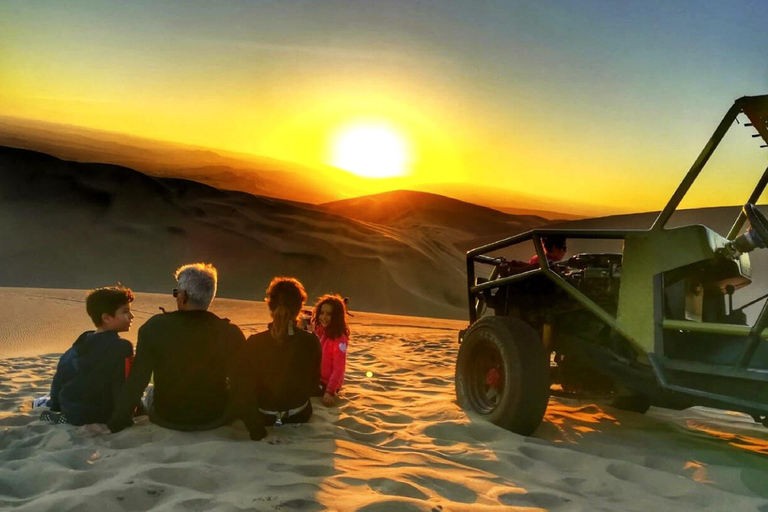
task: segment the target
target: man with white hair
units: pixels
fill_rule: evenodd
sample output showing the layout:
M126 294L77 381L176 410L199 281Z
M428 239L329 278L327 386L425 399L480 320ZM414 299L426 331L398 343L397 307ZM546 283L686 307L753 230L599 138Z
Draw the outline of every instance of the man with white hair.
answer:
M232 388L236 383L237 368L245 340L242 331L227 319L223 319L208 311L217 289L217 270L213 265L202 263L181 266L176 272L177 287L172 291L177 304L177 311L155 315L139 329L137 347L133 367L113 414L106 426L114 433L132 424L132 414L154 372L154 386L148 390L146 403L150 421L164 427L183 431L206 430L218 427L235 419L235 399Z

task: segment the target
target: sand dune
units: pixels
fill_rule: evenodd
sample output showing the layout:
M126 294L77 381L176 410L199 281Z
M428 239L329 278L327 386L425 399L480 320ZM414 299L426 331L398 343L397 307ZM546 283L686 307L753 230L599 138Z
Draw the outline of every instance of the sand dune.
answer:
M336 199L336 194L330 191L325 192L320 183L312 180L315 171L298 165L264 157L219 151L187 145L159 141L109 132L53 123L0 116L0 145L46 153L64 159L84 163L105 163L129 167L155 176L192 179L218 188L243 191L254 194L302 201L310 201L318 197L320 201Z
M32 511L88 510L413 510L432 511L465 510L641 511L654 510L768 510L768 430L744 416L700 408L677 412L653 408L645 415L622 412L601 404L552 399L544 422L532 438L523 438L475 418L469 418L454 404L453 377L459 321L354 313L345 390L338 406L328 409L319 404L310 423L299 427L282 427L277 431L286 444L274 445L250 441L242 422L207 432L183 433L162 429L141 419L135 427L114 435L89 437L76 427L43 423L29 405L31 398L48 390L57 356L88 324L82 307L83 290L0 289L1 305L22 304L15 312L17 329L2 329L0 372L0 506ZM266 320L264 304L216 299L213 309L242 324L247 334L264 328ZM138 294L136 328L160 306L170 304L170 296ZM42 314L51 325L40 330Z
M0 284L8 286L93 287L119 281L142 291L162 291L173 284L170 275L178 265L191 261L212 261L221 271L221 296L259 299L272 276L283 274L299 276L312 296L331 291L350 296L357 308L395 313L462 318L466 301L463 273L464 259L449 231L426 233L418 230L374 225L274 199L215 189L192 181L154 178L119 166L65 162L40 153L4 148L0 149L0 247Z
M420 184L397 178L372 181L334 167L309 168L295 163L247 154L154 140L118 133L0 115L0 145L46 153L62 159L84 163L95 162L124 166L158 177L192 179L218 188L295 201L316 204L370 193L372 187L378 190L404 188L433 192L446 196L493 207L505 205L526 210L507 212L517 215L539 215L548 219L569 219L574 215L561 213L561 209L579 214L595 215L610 210L583 204L566 204L549 200L543 197L483 185L463 184Z
M507 214L493 209L449 198L435 194L400 190L327 203L318 206L323 210L355 219L380 225L418 231L435 238L448 236L457 248L463 252L478 246L549 223L546 219L533 215L524 216Z

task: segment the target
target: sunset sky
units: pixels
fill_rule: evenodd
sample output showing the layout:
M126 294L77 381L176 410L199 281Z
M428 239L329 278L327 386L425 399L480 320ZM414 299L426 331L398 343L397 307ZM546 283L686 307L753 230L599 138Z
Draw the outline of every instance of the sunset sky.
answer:
M604 212L660 209L736 97L768 93L768 1L748 1L402 1L398 0L338 1L55 1L5 0L0 3L0 114L101 129L151 138L270 157L318 168L329 165L373 176L402 175L397 185L427 188L430 183L475 183L565 202L587 203ZM768 163L768 152L745 135L713 163L732 172L750 171L749 178L730 179L728 188L702 186L691 205L743 203L744 189L732 190L734 182L751 184Z

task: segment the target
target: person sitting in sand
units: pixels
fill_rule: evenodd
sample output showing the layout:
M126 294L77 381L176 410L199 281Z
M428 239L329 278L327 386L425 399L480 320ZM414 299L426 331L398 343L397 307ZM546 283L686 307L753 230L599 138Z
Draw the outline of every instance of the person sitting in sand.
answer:
M564 258L567 251L566 238L561 235L550 235L546 236L542 236L541 240L548 264L560 261ZM529 265L538 265L539 261L538 255L534 255L529 261Z
M347 301L338 295L326 294L319 298L312 315L314 331L320 340L322 349L322 357L320 383L320 392L323 404L327 406L333 405L335 398L343 384L345 374L346 358L350 333L346 320L346 305Z
M236 381L238 362L241 356L244 340L243 332L227 319L223 319L208 310L217 290L217 269L211 264L198 263L181 266L176 272L177 286L173 291L178 311L154 315L139 329L137 347L133 370L112 416L106 424L111 432L117 432L132 424L131 410L138 403L154 372L154 386L148 390L145 404L151 421L163 427L184 431L208 430L219 427L235 419L237 406L234 393L230 388Z
M251 434L253 440L263 439L267 434L265 426L279 426L285 423L302 423L308 421L313 411L310 397L316 394L320 377L321 347L316 335L299 328L298 318L307 295L301 283L297 279L286 277L276 277L271 282L266 293L266 300L272 319L267 331L250 336L246 341L243 361L247 379L245 401L248 405L243 414L243 419Z
M131 342L122 338L117 334L129 330L134 317L130 305L134 298L132 291L121 286L96 288L88 293L86 299L86 310L97 329L83 332L71 347L61 356L52 383L50 397L47 403L51 410L42 413L41 419L54 422L81 425L106 422L113 413L116 401L128 376L133 359L133 346Z

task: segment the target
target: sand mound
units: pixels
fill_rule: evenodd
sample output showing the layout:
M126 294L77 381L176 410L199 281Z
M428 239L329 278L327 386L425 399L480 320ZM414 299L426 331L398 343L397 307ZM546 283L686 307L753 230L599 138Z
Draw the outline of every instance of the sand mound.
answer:
M249 194L219 190L193 181L153 178L129 169L110 165L65 162L43 154L0 147L0 257L0 285L73 288L102 286L118 280L138 290L159 292L163 283L173 284L170 275L177 266L192 261L211 261L220 269L220 295L235 298L259 299L273 275L294 275L303 281L312 297L331 291L351 297L356 308L394 313L457 318L464 315L466 299L463 255L455 246L449 232L440 233L373 225L303 206Z
M373 195L354 198L318 205L323 210L355 219L380 225L419 231L435 238L449 237L457 248L464 252L470 249L522 232L547 224L549 220L533 215L512 215L489 208L430 193L399 190Z
M307 425L282 427L277 431L286 444L273 445L250 441L241 422L209 432L183 433L162 429L141 419L135 427L117 434L91 438L76 427L41 423L29 406L30 399L48 389L58 355L31 355L0 360L0 506L33 511L88 510L427 510L561 510L565 511L622 510L768 510L768 430L744 416L705 409L674 412L654 408L642 416L591 403L552 400L545 421L533 437L526 439L464 414L454 403L453 368L457 349L456 334L463 322L356 313L352 327L346 386L338 406L328 409L316 402L316 414ZM0 290L0 297L27 293L28 307L20 325L37 322L38 305L50 313L73 314L59 292ZM263 304L216 300L217 311L245 324L247 333L264 328ZM81 328L66 333L61 326L43 349L57 349L65 338L70 342ZM2 339L3 354L6 343L26 347L28 332L18 331ZM166 297L138 296L137 309L164 303Z

